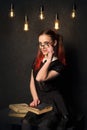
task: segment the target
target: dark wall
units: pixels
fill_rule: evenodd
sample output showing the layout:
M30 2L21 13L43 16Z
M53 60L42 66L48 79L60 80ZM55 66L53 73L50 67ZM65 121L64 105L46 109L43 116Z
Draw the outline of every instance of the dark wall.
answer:
M31 0L15 0L13 1L15 12L15 16L13 19L9 18L8 13L9 13L10 5L12 1L10 0L1 0L0 5L0 108L4 108L5 107L12 103L25 102L29 102L31 97L30 98L29 88L30 68L34 57L36 53L36 48L38 41L37 36L40 31L45 28L53 28L54 26L54 21L55 15L58 11L61 24L61 27L58 33L63 35L64 39L64 44L66 52L66 56L68 65L67 79L68 86L64 86L68 91L69 92L65 91L68 95L69 102L73 103L75 108L76 108L81 111L86 115L87 115L87 104L86 100L87 96L87 62L86 58L87 52L87 19L86 15L87 9L87 1L85 0L78 0L76 1L77 9L77 16L75 20L71 19L70 15L72 8L73 0L66 0L68 1L62 0ZM39 13L39 9L41 5L44 5L46 19L44 21L40 21L38 17ZM24 16L26 14L27 14L29 19L29 24L30 30L27 32L23 32Z

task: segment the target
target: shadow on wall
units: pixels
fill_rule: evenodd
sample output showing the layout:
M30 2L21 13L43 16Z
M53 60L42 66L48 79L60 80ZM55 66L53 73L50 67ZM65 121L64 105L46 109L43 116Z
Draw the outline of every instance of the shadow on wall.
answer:
M66 49L65 49L67 53L66 54L67 64L65 68L65 72L64 70L63 73L59 76L58 89L60 89L60 91L62 94L64 98L69 114L68 117L70 118L68 118L69 120L67 124L67 127L72 127L72 126L76 128L72 130L84 130L84 115L81 109L81 106L79 106L78 102L80 102L78 96L80 96L79 89L79 75L78 60L77 49L74 48L70 46L71 47L69 47Z
M80 113L82 113L81 108L82 107L78 105L78 97L80 96L79 93L79 75L78 64L78 60L77 49L70 46L71 47L67 46L65 50L66 50L66 58L67 64L64 75L64 81L62 86L63 86L62 90L61 90L63 94L68 108L71 115L72 114L74 116L76 116ZM70 45L72 44L67 43Z

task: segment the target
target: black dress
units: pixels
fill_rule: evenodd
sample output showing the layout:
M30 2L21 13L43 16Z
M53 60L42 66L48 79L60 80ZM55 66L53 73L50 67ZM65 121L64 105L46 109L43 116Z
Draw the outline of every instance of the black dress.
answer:
M33 73L35 84L38 95L39 98L41 102L48 103L52 105L53 105L53 110L50 112L48 112L39 116L39 119L36 119L36 123L38 130L53 130L55 127L55 130L60 121L62 116L66 116L68 114L67 109L65 105L64 100L59 90L59 89L61 85L60 79L61 75L62 72L63 74L64 66L58 59L56 60L51 62L50 67L49 65L48 71L53 70L57 71L58 73L59 71L59 75L54 78L52 78L49 80L42 82L38 82L35 80L36 78L36 76L39 70L35 71L34 70L32 66L33 72ZM42 62L40 68L46 63L44 63Z

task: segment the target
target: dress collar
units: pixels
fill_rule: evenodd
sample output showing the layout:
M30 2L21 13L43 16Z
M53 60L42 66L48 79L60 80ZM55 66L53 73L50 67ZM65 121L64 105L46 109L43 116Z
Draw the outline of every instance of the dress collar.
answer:
M53 56L52 60L50 61L54 61L58 59L57 57ZM44 57L42 62L45 63L47 59L45 58Z

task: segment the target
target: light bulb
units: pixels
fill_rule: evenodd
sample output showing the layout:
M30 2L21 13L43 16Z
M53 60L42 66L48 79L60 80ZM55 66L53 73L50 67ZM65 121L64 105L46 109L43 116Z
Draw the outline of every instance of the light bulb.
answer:
M41 5L40 12L39 18L42 20L45 18L44 13L43 7Z
M24 31L28 31L29 30L28 19L27 21L27 16L25 14L25 20L24 27Z
M76 17L76 4L73 4L73 9L72 10L71 17L74 18Z
M75 18L76 16L76 12L74 8L72 11L71 17L72 15L72 18Z
M56 15L54 25L54 27L57 31L59 28L59 21L57 13Z
M11 3L10 15L11 19L12 18L15 16L13 8L13 5Z

